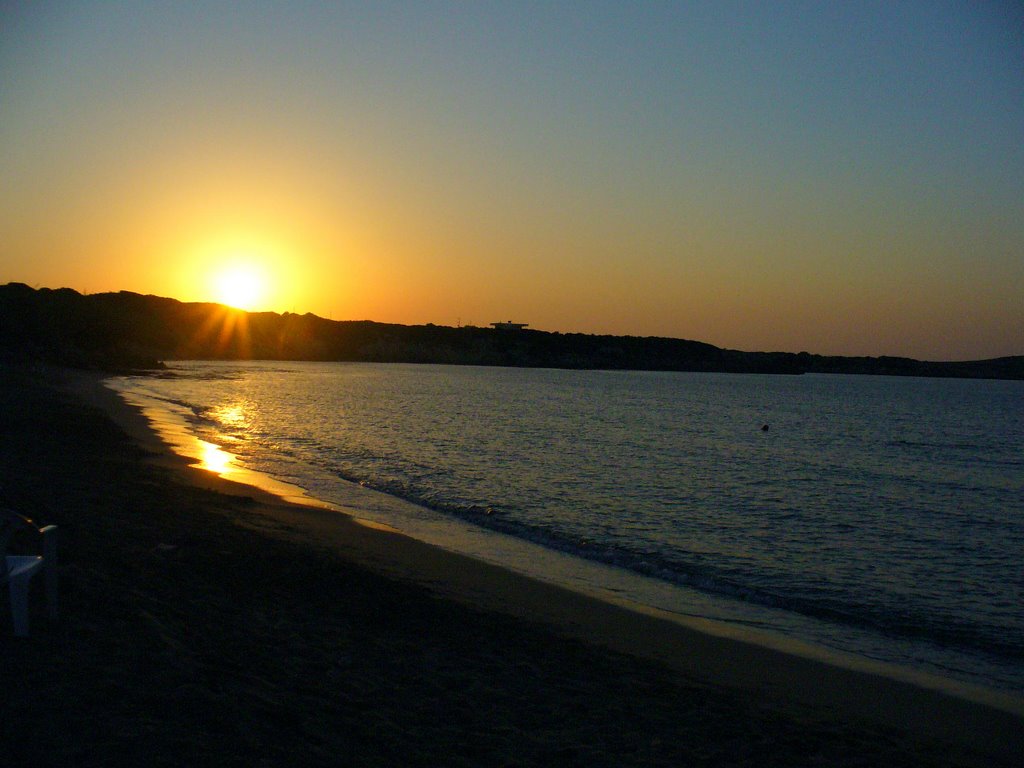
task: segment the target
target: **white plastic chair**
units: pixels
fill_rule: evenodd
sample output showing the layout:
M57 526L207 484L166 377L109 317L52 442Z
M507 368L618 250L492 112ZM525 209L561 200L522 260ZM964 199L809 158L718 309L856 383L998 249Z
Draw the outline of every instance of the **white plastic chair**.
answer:
M52 525L38 529L31 520L8 510L0 510L0 553L4 567L0 573L0 583L7 582L9 587L14 635L22 637L29 635L28 598L31 579L37 572L43 572L49 617L54 621L57 617L57 554L56 539L57 527ZM16 529L26 529L42 536L42 555L6 555L7 544Z

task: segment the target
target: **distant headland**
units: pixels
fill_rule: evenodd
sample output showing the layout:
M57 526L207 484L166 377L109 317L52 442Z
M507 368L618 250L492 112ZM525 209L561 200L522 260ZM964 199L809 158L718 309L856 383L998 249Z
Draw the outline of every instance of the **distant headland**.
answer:
M158 369L164 359L246 359L428 363L550 368L795 374L826 373L973 378L1024 379L1024 355L968 362L932 362L896 357L848 357L786 352L748 352L725 349L701 342L670 338L596 335L532 330L517 323L497 323L492 327L411 326L364 321L332 321L310 314L246 312L211 303L185 303L173 299L127 292L83 295L71 289L35 289L18 282L0 286L0 361L38 361L70 366L111 370Z

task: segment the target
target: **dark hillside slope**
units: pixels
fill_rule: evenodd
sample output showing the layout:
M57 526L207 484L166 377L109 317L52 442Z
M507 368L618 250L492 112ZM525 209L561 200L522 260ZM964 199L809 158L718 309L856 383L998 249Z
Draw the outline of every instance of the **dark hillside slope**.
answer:
M751 352L722 349L706 343L670 338L614 336L470 327L410 326L363 321L330 321L311 314L248 313L211 303L185 303L172 299L126 292L83 295L69 289L34 289L15 282L0 287L0 360L37 360L81 367L124 368L156 367L162 359L255 359L432 363L585 369L694 371L753 373L846 373L983 378L1024 379L1024 357L957 363L923 362L905 358L831 357L807 354Z

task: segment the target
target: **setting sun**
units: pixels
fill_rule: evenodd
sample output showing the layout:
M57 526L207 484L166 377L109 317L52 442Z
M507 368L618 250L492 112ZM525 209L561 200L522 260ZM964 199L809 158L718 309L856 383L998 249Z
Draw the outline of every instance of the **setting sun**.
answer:
M219 271L214 278L214 286L216 301L243 310L254 310L264 298L266 287L266 280L261 270L253 265L233 265Z

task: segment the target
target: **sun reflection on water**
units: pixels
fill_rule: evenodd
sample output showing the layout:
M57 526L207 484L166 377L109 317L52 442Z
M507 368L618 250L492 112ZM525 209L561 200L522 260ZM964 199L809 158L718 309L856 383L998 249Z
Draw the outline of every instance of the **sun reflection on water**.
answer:
M214 419L227 426L243 429L248 428L249 424L249 419L247 411L247 403L244 401L234 403L221 405L213 410L211 414Z
M198 465L200 468L214 472L220 475L224 475L230 472L234 469L234 456L230 453L211 443L204 441L198 440L201 452Z

